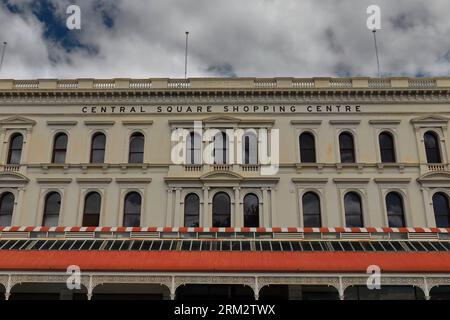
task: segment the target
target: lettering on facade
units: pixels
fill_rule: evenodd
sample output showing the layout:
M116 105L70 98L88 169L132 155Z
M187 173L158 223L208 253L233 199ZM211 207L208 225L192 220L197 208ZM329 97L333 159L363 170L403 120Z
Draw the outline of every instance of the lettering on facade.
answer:
M252 105L219 105L213 106L209 105L195 106L182 105L174 106L166 105L168 106L84 106L80 109L82 113L95 114L99 113L106 114L121 113L125 114L142 113L166 113L170 114L189 113L210 113L214 112L229 113L357 113L361 112L361 106L357 105Z

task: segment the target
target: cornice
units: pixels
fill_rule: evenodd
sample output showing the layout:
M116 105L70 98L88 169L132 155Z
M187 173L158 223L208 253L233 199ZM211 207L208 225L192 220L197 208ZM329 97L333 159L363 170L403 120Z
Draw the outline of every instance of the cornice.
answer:
M0 90L0 104L16 104L29 105L44 104L49 105L56 104L83 104L87 105L100 103L119 104L150 103L166 104L199 103L225 103L229 104L236 103L254 104L271 103L298 103L313 104L318 103L322 104L331 103L341 104L362 103L370 103L374 104L385 103L445 103L450 102L450 88L416 89L369 89L257 89L235 89L220 88L216 89L192 89L188 90L176 89L155 90L157 89L142 90L88 90L67 91L41 90L22 91L10 90Z
M63 80L53 79L22 80L0 79L0 104L15 103L29 104L44 103L48 104L57 103L98 103L102 102L117 103L143 103L147 102L164 103L187 103L191 102L204 103L224 102L229 103L267 103L271 101L279 103L299 102L308 103L353 103L364 102L368 103L399 102L445 102L450 101L450 77L434 78L408 78L404 77L378 78L359 77L351 78L295 78L285 77L283 78L201 78L179 79L158 78L140 79L67 79Z

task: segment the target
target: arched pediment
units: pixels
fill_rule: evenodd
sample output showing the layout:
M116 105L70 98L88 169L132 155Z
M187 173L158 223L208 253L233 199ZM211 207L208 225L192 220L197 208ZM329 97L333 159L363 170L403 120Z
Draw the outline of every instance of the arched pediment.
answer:
M445 172L441 171L443 172L430 172L423 175L416 180L420 183L443 183L450 184L450 172Z
M427 124L447 124L449 120L449 118L443 116L431 114L432 115L428 115L415 118L411 119L411 123L416 124L414 125Z
M29 182L29 179L23 175L19 173L13 172L0 172L0 185L10 184L8 185L17 184L25 184Z
M229 181L239 181L243 180L243 177L237 173L224 171L218 171L214 172L210 172L205 174L200 177L200 180L205 181L220 181L224 180Z

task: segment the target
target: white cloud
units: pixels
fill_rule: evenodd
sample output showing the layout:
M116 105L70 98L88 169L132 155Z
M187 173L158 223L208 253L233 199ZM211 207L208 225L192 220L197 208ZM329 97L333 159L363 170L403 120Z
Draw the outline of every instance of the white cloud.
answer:
M11 1L25 10L23 14L13 14L0 4L0 41L8 40L7 54L0 76L4 78L83 77L182 77L184 73L184 30L190 30L189 76L220 76L221 74L243 76L287 76L306 77L315 76L358 75L375 76L376 70L372 34L366 27L366 7L375 3L381 7L382 29L377 34L379 43L382 72L387 75L448 75L450 71L450 50L449 45L450 23L446 15L450 10L450 2L444 0L372 1L363 0L333 1L263 0L172 0L150 1L51 0L60 19L65 19L65 8L72 3L80 4L82 11L82 30L74 35L83 45L96 49L96 54L90 54L86 49L78 49L67 52L56 42L43 38L46 27L30 11L33 0ZM114 24L109 29L103 22L105 12Z

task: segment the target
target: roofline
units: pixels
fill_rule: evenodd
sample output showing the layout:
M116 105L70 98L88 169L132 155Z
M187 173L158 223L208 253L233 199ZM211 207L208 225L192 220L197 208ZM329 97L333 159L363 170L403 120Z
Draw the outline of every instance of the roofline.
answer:
M341 78L333 77L320 77L306 78L284 77L263 78L249 77L238 77L234 78L189 78L185 79L173 78L143 78L139 79L125 78L100 79L88 78L64 79L30 79L26 80L0 79L0 91L88 91L95 90L116 91L171 90L227 90L246 89L251 90L272 89L321 90L325 89L336 90L361 89L401 89L405 90L416 89L435 89L450 88L450 77L413 78L405 77L388 77L384 78L356 77Z

